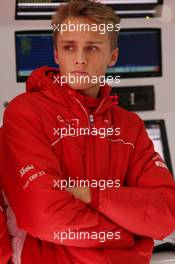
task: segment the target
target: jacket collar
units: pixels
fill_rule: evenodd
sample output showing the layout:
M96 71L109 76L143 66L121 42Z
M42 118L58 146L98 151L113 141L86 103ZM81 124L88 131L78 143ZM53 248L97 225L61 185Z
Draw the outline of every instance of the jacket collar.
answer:
M50 99L60 104L64 107L68 107L72 108L83 107L88 111L86 104L86 100L93 102L97 104L95 111L96 113L100 114L105 111L113 107L119 102L117 102L112 100L112 96L110 94L112 88L106 84L104 86L100 86L100 98L94 98L87 96L82 95L81 93L73 89L66 83L61 86L58 82L55 82L60 75L59 69L54 68L46 66L43 66L33 71L26 81L26 92L38 92L43 94ZM79 104L78 106L77 101ZM69 101L69 103L66 102Z

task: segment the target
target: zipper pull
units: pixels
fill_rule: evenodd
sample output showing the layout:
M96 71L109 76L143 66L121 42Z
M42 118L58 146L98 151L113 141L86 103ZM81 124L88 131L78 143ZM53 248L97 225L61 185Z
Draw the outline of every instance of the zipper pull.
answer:
M94 118L92 114L90 116L89 114L89 119L90 123L94 123Z

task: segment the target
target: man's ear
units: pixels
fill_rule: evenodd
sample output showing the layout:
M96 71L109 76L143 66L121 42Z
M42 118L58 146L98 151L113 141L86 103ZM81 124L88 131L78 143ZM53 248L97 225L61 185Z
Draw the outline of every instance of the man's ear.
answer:
M116 48L112 51L110 60L108 64L109 68L110 67L116 64L116 63L118 59L119 52L119 48Z
M58 51L54 46L54 59L56 64L59 64L58 57Z

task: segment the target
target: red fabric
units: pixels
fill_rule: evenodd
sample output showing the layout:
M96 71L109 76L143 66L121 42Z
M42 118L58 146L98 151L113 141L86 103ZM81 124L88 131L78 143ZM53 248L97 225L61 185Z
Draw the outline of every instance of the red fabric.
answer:
M22 264L34 263L48 263L75 264L79 263L90 264L99 263L103 264L130 263L149 263L153 245L153 238L161 239L170 234L175 228L175 184L170 173L158 154L154 150L153 145L146 133L143 122L137 115L120 108L111 99L109 95L111 88L106 85L100 89L101 96L93 101L98 101L93 110L94 121L92 125L88 118L91 113L86 104L86 99L77 91L65 84L61 87L53 81L54 74L59 75L58 70L43 66L32 73L27 82L27 93L21 94L11 101L5 112L1 137L1 150L3 154L2 164L3 188L15 213L18 225L28 233L24 246L22 256ZM61 180L68 180L68 177L75 180L79 179L98 180L120 180L121 187L109 187L104 189L91 187L92 195L92 202L87 205L77 199L65 190L54 184ZM60 137L58 130L69 126L76 128L88 127L92 132L92 128L120 128L120 135L108 135L103 138L98 135L70 136ZM70 231L77 235L80 232L92 233L111 232L114 237L103 242L99 239L66 239L62 242L59 236L54 238L54 232L64 232L66 237ZM120 240L115 239L114 235L120 230Z
M3 208L3 201L1 193L1 190L0 192L0 263L3 264L7 264L8 260L9 260L12 253L12 251L10 243L10 239L8 234L8 230L7 230L5 214Z

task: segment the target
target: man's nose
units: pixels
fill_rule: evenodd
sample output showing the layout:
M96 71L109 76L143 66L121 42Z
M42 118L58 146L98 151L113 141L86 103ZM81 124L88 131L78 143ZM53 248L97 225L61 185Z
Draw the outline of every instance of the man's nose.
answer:
M87 60L85 52L83 50L79 50L77 53L76 60L75 59L76 63L77 64L87 64Z

